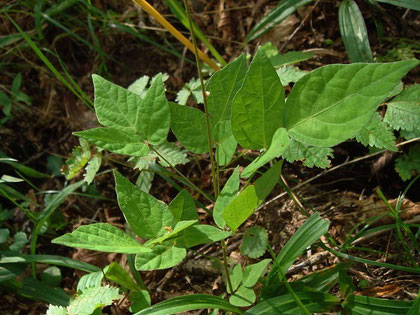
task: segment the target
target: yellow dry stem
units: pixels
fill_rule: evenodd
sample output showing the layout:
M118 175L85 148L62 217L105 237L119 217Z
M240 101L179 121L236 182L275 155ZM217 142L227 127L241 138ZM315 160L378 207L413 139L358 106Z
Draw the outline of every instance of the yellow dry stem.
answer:
M193 53L194 53L194 48L193 44L174 27L157 11L145 0L133 0L133 2L140 6L142 9L152 16L166 29L177 39ZM200 59L209 65L212 69L216 71L221 68L210 58L200 50L198 48L198 54Z

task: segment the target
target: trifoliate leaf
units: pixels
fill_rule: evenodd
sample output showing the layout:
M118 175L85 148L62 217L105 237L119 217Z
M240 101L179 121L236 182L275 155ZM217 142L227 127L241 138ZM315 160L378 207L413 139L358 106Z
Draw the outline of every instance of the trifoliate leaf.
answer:
M395 137L391 129L383 122L381 117L379 113L375 113L371 120L356 134L356 140L366 146L376 147L381 149L385 149L393 151L397 151L395 144Z
M402 157L398 157L395 162L395 169L399 174L401 178L405 181L411 178L416 172L420 172L420 144L417 144L410 147L408 154Z
M388 105L387 111L383 120L393 128L397 130L416 131L419 135L420 131L420 85L416 84L407 88L393 99Z
M84 180L88 185L92 183L101 165L102 158L100 154L91 159L86 167L86 173L84 176Z
M80 146L74 146L71 156L67 160L63 168L63 174L66 178L68 180L72 179L79 171L85 167L91 156L91 154L88 142L84 139L80 137Z
M118 292L118 288L106 286L97 288L91 287L86 289L79 295L72 300L67 308L67 312L70 314L86 315L90 315L94 312L96 308L101 307L107 306L112 304L114 300L118 299L122 296Z
M176 102L181 105L185 105L187 102L190 95L192 95L194 99L198 104L202 104L203 102L203 97L201 88L201 84L199 79L192 78L189 82L185 84L183 88L177 93Z
M254 226L247 230L242 242L240 250L242 255L246 255L251 258L258 258L264 254L266 250L268 243L268 234L266 230L262 227L258 226Z
M332 149L328 148L317 147L306 145L295 140L291 139L288 147L284 153L282 154L283 158L292 163L297 160L301 160L305 166L310 167L318 166L316 167L326 168L330 166L330 161L329 157L333 158Z

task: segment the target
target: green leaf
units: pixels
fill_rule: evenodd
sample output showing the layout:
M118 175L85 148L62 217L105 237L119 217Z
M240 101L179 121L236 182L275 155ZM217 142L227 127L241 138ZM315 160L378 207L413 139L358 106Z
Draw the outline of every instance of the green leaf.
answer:
M114 128L95 128L79 132L75 132L72 134L86 139L90 142L102 148L115 153L121 154L141 157L147 155L149 151L148 147L145 143L137 134L124 132Z
M86 169L86 173L84 176L84 181L89 185L92 183L101 165L102 161L102 156L98 154L98 155L93 157L88 163L85 169Z
M409 301L389 300L377 298L366 296L354 295L350 295L343 304L344 304L344 309L351 314L361 314L377 315L406 314L410 309L414 303L413 301Z
M174 223L178 223L179 221L194 220L198 220L198 215L194 199L191 196L187 191L183 189L178 194L172 201L169 206L169 209L172 214L174 218Z
M233 270L230 271L230 278L233 291L235 292L237 290L241 283L243 278L243 272L241 264L238 264L234 266ZM227 286L227 289L228 293L232 294L233 292L230 292L230 286Z
M287 86L291 83L295 83L296 82L308 73L303 71L302 71L295 67L291 66L286 66L278 69L276 72L280 79L281 83L283 86Z
M373 62L373 58L366 27L363 17L356 3L352 0L344 0L341 4L339 10L339 25L342 38L351 62L353 63L358 62Z
M391 129L383 122L379 113L375 113L371 120L356 134L356 140L366 146L375 147L381 149L385 149L393 151L397 151L395 143L395 137Z
M299 8L311 2L313 0L283 0L272 10L267 14L259 21L256 24L251 30L247 36L245 40L247 43L253 40L267 32L276 25L280 23L292 14Z
M215 222L220 228L224 228L226 224L222 216L223 212L232 200L236 197L239 190L239 169L237 166L234 171L229 178L225 184L218 197L215 204L213 212L213 218Z
M11 165L11 166L24 175L26 175L33 178L50 178L51 176L47 174L38 171L25 165L19 163L14 159L9 158L5 153L4 155L2 151L0 154L0 163L3 163Z
M17 278L20 275L26 270L26 265L22 264L1 264L0 267L0 286L2 282L3 282Z
M176 223L172 230L167 232L167 234L158 238L152 240L147 243L149 244L154 244L161 243L166 240L174 238L176 235L188 228L194 224L195 224L199 221L196 219L194 220L184 221L180 221Z
M90 160L91 154L88 142L84 139L79 139L81 146L76 146L73 148L71 156L67 159L65 163L65 167L63 167L63 173L67 180L72 179L86 164Z
M119 264L115 262L113 262L113 263L104 268L104 273L106 277L106 279L114 282L121 286L123 288L128 289L134 291L140 291L141 289L133 280L129 273Z
M222 217L231 230L235 232L240 225L249 217L268 195L277 183L281 173L282 161L278 162L256 181L255 184L247 187L229 203L222 215Z
M224 239L231 235L232 233L228 231L224 231L210 225L198 224L200 225L194 225L185 230L182 238L177 240L177 245L181 247L190 248L199 245L203 244L207 244L219 241Z
M132 83L128 88L128 90L138 95L143 98L145 95L147 90L147 86L149 82L150 78L149 76L145 75L144 75Z
M132 92L110 82L97 75L92 75L95 88L95 104L96 114L99 121L103 126L114 128L127 133L135 133L139 136L140 140L145 140L155 145L163 142L166 138L169 130L170 120L170 115L168 106L162 81L162 76L160 73L153 82L145 95L144 99Z
M395 169L399 174L401 178L405 181L409 179L414 176L415 172L420 172L420 144L416 144L411 146L410 146L409 150L408 155L404 155L403 157L398 157L395 162Z
M327 148L317 147L306 145L302 143L295 140L291 139L288 147L282 155L282 157L291 163L297 160L303 161L303 165L310 167L315 167L326 168L330 166L330 161L329 157L333 157L333 151L331 148Z
M242 254L254 259L258 258L264 254L266 250L268 243L268 233L263 227L259 226L254 226L247 230L243 239L242 244L240 249Z
M145 171L141 171L136 181L136 186L138 186L140 190L141 190L146 193L149 193L150 190L152 185L152 182L154 178L154 173L148 170L143 170Z
M90 273L85 275L81 277L77 285L77 292L81 292L90 287L92 287L96 288L101 286L101 283L104 276L104 272L105 271L101 270L99 271Z
M407 311L407 315L415 315L420 313L420 298L419 294L417 298L414 302L412 306L408 312Z
M46 268L41 274L41 281L46 284L52 287L57 287L60 285L62 278L61 271L58 267L54 266L53 266Z
M64 290L60 288L53 288L48 285L27 276L23 281L22 287L17 290L17 294L34 299L41 300L54 305L63 306L67 306L70 300L70 298Z
M234 305L237 306L243 307L251 305L255 302L256 298L255 291L251 288L249 288L244 286L240 286L236 292L229 298L229 302Z
M353 137L369 120L380 103L384 101L389 92L397 85L405 74L420 62L416 60L408 60L394 63L376 64L328 65L317 69L306 75L296 83L287 100L283 117L285 126L290 136L296 140L309 145L324 147L332 146Z
M170 227L173 225L174 219L166 204L156 199L152 196L144 192L134 185L128 180L122 176L119 172L115 171L114 174L115 178L118 203L123 213L126 220L134 232L140 237L154 239L162 236L166 234L165 227Z
M129 299L132 303L130 307L130 312L135 313L140 311L151 306L151 298L149 292L146 290L141 290L130 294Z
M416 132L420 137L420 84L416 84L411 86L407 88L393 99L392 101L388 103L387 110L384 119L385 122L393 128L397 130L403 130Z
M1 229L0 230L0 244L7 242L9 238L10 234L10 233L9 229L5 228Z
M246 287L250 288L254 286L262 275L266 272L266 269L268 265L271 261L271 259L264 259L258 263L246 266L244 269L242 284Z
M181 143L184 146L190 151L194 153L199 154L208 152L208 145L206 123L205 116L203 112L195 108L184 106L169 102L169 106L172 120L171 123L171 128L177 138Z
M175 247L172 243L168 241L154 246L151 252L141 252L136 255L135 264L137 270L144 271L152 270L165 269L170 268L176 265L182 261L186 255L186 249L184 248Z
M231 135L231 136L222 142L220 143L216 143L216 150L215 157L217 162L219 166L223 166L227 165L231 161L233 156L235 153L237 145L237 141L233 135Z
M187 155L185 150L182 150L175 145L177 144L170 142L165 142L154 148L164 157L165 160L164 160L158 156L155 152L151 152L152 154L158 158L160 164L165 167L180 165L183 165L189 162ZM166 163L167 160L170 164Z
M414 0L376 0L379 2L388 3L393 5L402 7L415 10L420 11L420 4L418 1Z
M192 295L186 295L177 297L161 302L139 312L133 315L168 315L195 310L206 309L218 309L236 313L238 314L242 314L242 311L238 308L232 305L225 300L219 297L211 295L201 294L196 294Z
M265 54L263 49L260 46L246 74L244 82L242 86L238 91L233 99L232 112L232 130L236 139L241 146L248 149L255 149L268 148L275 132L278 128L282 127L282 115L285 99L285 95L283 87L271 63Z
M118 292L118 288L106 286L102 287L92 287L88 288L78 295L71 301L69 307L68 305L67 311L69 314L88 315L92 314L97 308L101 308L105 306L112 305L113 301L118 299L122 296Z
M354 290L353 278L347 275L347 270L340 270L339 273L339 284L341 296L345 299L346 298L351 294L352 294Z
M50 304L48 309L46 313L46 315L67 315L66 309L65 307L52 305Z
M309 52L294 51L290 51L284 54L277 54L269 58L274 68L275 67L281 67L290 65L303 61L307 60L313 57L313 54Z
M189 82L185 84L183 88L177 93L176 102L181 105L186 105L188 100L189 96L192 95L197 103L199 104L203 104L203 98L202 94L201 83L199 79L192 78Z
M59 244L71 247L88 249L97 251L121 253L134 254L139 252L143 247L139 242L116 227L106 223L97 223L89 225L84 225L79 227L71 233L68 233L52 240L52 243Z
M265 300L243 313L245 315L275 314L301 314L301 307L297 305L294 297L290 294L286 294L284 295ZM296 292L296 295L308 311L312 313L326 313L332 310L335 306L339 304L339 299L333 295L317 292Z
M207 99L207 106L209 114L212 119L212 136L217 143L222 143L232 136L231 122L232 102L237 92L240 88L244 80L245 75L247 71L247 62L244 54L241 54L238 58L212 75L207 85L207 89L210 93Z
M300 256L310 245L320 238L323 234L327 233L329 225L329 220L323 220L318 213L315 213L300 227L281 250L277 257L278 264L274 264L262 289L262 294L265 298L274 297L270 294L275 291L269 286L278 281L279 268L281 268L281 272L285 274L296 258Z
M13 244L9 247L11 251L19 251L24 247L27 242L28 241L27 236L24 232L19 232L14 235L14 240Z
M253 174L256 170L264 165L273 159L279 157L287 148L289 144L289 138L287 133L284 128L279 128L274 134L269 149L261 155L255 159L242 171L241 176L243 178L247 178Z

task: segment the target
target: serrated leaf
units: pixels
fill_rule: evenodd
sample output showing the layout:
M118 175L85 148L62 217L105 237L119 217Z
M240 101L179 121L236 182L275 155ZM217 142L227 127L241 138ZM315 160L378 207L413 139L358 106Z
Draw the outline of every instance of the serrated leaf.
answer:
M251 305L255 302L256 298L255 291L251 288L246 287L241 285L235 293L229 298L229 302L233 305L241 307L245 307Z
M46 313L46 315L67 315L66 309L65 307L52 305L50 304L48 309Z
M306 145L290 138L289 146L282 155L282 157L291 163L297 160L302 161L305 166L310 167L315 167L326 168L330 166L330 161L329 157L333 157L333 151L331 148L327 148L317 147Z
M280 23L293 13L300 7L305 5L311 2L313 0L283 0L272 10L256 23L247 36L245 40L247 43L253 40L267 32L276 25Z
M372 118L356 135L356 140L366 146L377 147L375 148L385 149L393 151L397 151L395 143L395 137L391 129L383 122L379 113L375 113Z
M389 92L397 85L405 74L420 62L416 60L408 60L394 63L382 64L361 64L339 65L328 65L317 69L306 75L295 84L287 100L283 115L284 125L290 136L296 140L309 145L324 147L333 146L354 136L368 121L380 103L384 101Z
M79 227L71 233L68 233L52 240L52 243L59 244L71 247L88 249L93 250L107 252L111 252L133 254L138 253L143 247L140 243L133 238L116 227L105 223L95 223L97 224L85 225Z
M188 248L203 244L207 244L219 241L224 239L231 235L232 233L228 231L224 231L217 228L209 225L200 224L198 225L194 225L190 227L184 231L182 238L177 240L177 246Z
M266 272L266 269L268 265L271 261L271 259L265 259L255 264L249 265L244 268L242 284L246 287L250 288L254 286L262 275Z
M291 83L295 83L296 82L308 73L303 71L302 71L295 67L291 66L285 66L287 67L282 67L277 70L276 71L276 72L280 79L281 83L283 86L287 86Z
M154 172L148 170L144 170L142 171L141 171L136 181L136 186L138 186L140 190L141 190L146 193L149 193L150 190L152 185L152 182L154 178Z
M112 304L114 300L118 299L122 296L118 292L118 288L106 286L102 287L92 287L88 288L78 295L72 300L67 308L67 312L70 314L85 315L89 315L93 313L96 308L107 306Z
M420 135L420 85L416 84L411 86L407 88L393 99L392 101L387 104L387 110L384 119L385 122L393 128L397 130L401 129L407 131L413 131Z
M205 117L203 112L195 108L180 105L170 102L169 105L172 119L171 124L171 128L177 138L181 143L184 146L191 152L199 154L208 152L208 143Z
M85 169L86 170L86 174L84 176L84 181L89 185L92 183L100 167L102 162L102 158L101 155L97 155L92 158L91 159Z
M282 161L278 162L261 176L254 184L247 187L237 196L231 201L223 212L222 217L231 230L235 232L240 225L249 217L268 195L277 183L281 173Z
M245 75L247 71L247 62L244 54L241 54L238 58L212 75L207 85L207 89L210 93L207 99L207 106L209 114L211 118L212 128L212 136L216 143L222 143L228 138L232 136L231 121L232 105L232 101L235 95L240 88L244 80Z
M78 282L77 287L77 292L81 292L90 287L92 287L96 288L101 286L101 283L104 276L104 273L101 269L100 271L89 273L82 276Z
M262 227L258 226L250 227L246 232L244 237L242 243L240 250L242 255L247 255L248 257L256 259L263 255L266 251L268 243L268 234L266 230Z
M241 178L247 178L253 174L257 169L263 166L270 161L275 158L279 157L287 148L289 144L289 138L287 132L284 128L279 128L274 134L269 148L265 152L255 159L243 170L241 174Z
M402 157L398 157L395 162L395 169L399 174L401 178L405 181L409 179L414 176L415 172L420 172L420 144L415 144L409 148L408 155Z
M192 95L198 104L202 104L203 103L203 99L200 80L198 79L192 78L189 82L185 84L183 88L177 93L176 102L181 105L186 105L187 102L190 95Z
M186 249L184 248L175 247L172 243L168 241L154 246L151 252L141 252L136 255L135 263L136 269L142 271L164 269L170 268L176 265L183 260L186 255Z
M285 95L283 87L271 63L265 54L263 49L259 48L246 74L243 85L238 91L233 99L232 112L232 131L238 143L244 148L257 150L263 148L268 148L275 132L279 128L283 126L282 119L282 115L285 99Z
M67 180L72 179L86 164L90 160L91 153L88 142L84 139L79 139L81 146L76 146L73 148L71 156L66 160L65 165L63 169L63 173Z
M102 148L115 153L141 157L147 155L149 151L148 147L142 139L137 135L133 133L127 133L114 128L96 128L78 132L74 132L73 134L88 140L90 142Z
M344 0L341 4L339 10L339 26L344 45L349 56L349 58L352 63L359 62L373 62L373 58L366 27L363 17L356 3L352 0Z
M189 162L187 155L185 150L182 150L175 145L177 144L170 142L165 142L160 145L154 148L163 156L164 160L160 157L154 152L151 153L158 158L160 164L165 167L180 165L183 165ZM170 164L166 163L169 162Z
M165 227L170 227L173 225L174 219L166 204L158 200L152 196L146 193L133 184L128 180L122 176L119 172L115 171L114 173L116 185L117 200L126 220L134 232L140 237L154 239L162 236L166 234Z
M158 74L143 99L136 94L104 79L97 75L92 75L95 88L95 109L98 120L103 126L114 128L127 133L135 133L139 136L140 140L147 141L154 145L162 143L166 138L169 130L170 120L170 115L168 106L162 81L162 75Z
M172 201L169 206L169 210L170 210L174 218L174 223L178 223L179 221L194 220L198 220L198 215L194 199L191 196L186 190L181 190L178 194Z
M237 166L234 171L229 178L225 184L218 197L214 206L213 214L213 218L215 222L220 228L224 228L226 224L222 216L223 212L232 200L236 197L239 190L239 186L240 182L239 179L239 169Z

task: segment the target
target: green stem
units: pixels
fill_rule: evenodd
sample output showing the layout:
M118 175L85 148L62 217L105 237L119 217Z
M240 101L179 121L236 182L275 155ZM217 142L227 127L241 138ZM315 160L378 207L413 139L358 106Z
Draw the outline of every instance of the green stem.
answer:
M270 253L274 261L277 266L278 271L281 277L281 280L283 280L284 284L289 292L295 300L296 304L301 308L303 314L310 315L312 315L311 314L303 304L290 285L281 269L281 267L277 259L277 257L270 245L267 245L268 250Z
M211 202L215 202L210 198L198 187L189 179L184 175L173 165L163 156L161 155L159 151L154 148L151 144L148 144L149 148L164 161L180 176L190 184L192 188L193 188L209 201Z

